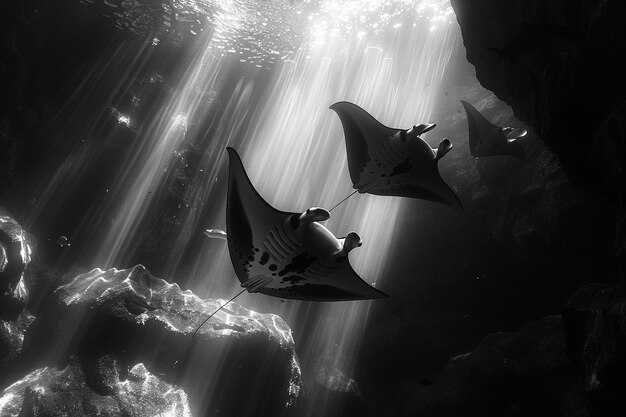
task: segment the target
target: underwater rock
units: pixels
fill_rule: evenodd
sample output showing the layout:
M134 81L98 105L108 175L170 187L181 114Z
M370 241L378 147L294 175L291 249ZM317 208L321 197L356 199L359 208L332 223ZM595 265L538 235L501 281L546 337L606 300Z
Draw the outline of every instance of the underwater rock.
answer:
M427 416L529 416L587 416L584 403L581 398L582 390L575 370L569 363L565 349L565 338L560 316L549 316L526 326L518 332L494 333L484 338L472 352L452 358L440 379L427 388L421 387L420 392L423 401L415 405L414 415Z
M358 386L357 382L338 365L325 360L320 360L316 365L311 380L306 380L304 390L308 396L316 398L325 398L324 404L310 404L306 410L313 415L354 416L363 416L368 415L370 406Z
M124 378L116 378L111 384L111 393L102 395L90 389L85 382L85 376L79 365L71 363L61 370L47 367L35 370L4 390L0 395L0 416L65 416L69 417L96 416L150 416L165 415L175 417L192 417L187 397L184 391L163 381L149 372L143 364L139 363L132 367Z
M182 291L179 286L154 277L143 266L139 265L125 270L110 269L105 271L96 269L78 276L71 282L58 288L54 294L56 301L47 312L37 319L27 333L25 343L25 355L35 366L64 364L71 355L76 354L83 364L88 364L84 369L96 369L95 361L106 355L114 355L126 363L144 363L148 370L183 388L188 395L194 415L257 415L261 412L267 415L279 415L295 402L300 388L300 372L290 328L277 316L270 314L259 314L232 303L219 312L192 337L193 332L205 317L221 305L222 300L202 300L189 291ZM241 386L246 386L246 393L255 393L248 401L235 402L221 393L241 391Z
M564 306L563 316L567 340L567 346L571 361L583 369L584 387L589 402L589 406L594 416L626 416L626 405L624 401L626 366L626 295L623 285L588 284L575 293Z
M352 393L357 396L361 396L361 393L355 380L349 376L337 366L331 364L318 367L315 380L319 384L331 391L335 391L347 393Z
M0 387L5 386L17 368L17 362L21 355L25 331L36 318L24 309L17 319L12 321L8 321L0 320Z
M25 283L25 272L31 261L32 243L26 232L21 227L17 222L7 211L0 207L0 319L7 320L13 320L17 318L24 307L28 299L28 290Z

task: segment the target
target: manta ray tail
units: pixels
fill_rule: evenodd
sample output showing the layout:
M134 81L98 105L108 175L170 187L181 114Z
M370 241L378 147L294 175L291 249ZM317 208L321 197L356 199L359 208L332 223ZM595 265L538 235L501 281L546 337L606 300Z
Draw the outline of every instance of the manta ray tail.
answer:
M446 139L442 140L442 141L437 149L436 160L437 161L439 160L449 152L453 147L453 146L450 141L451 140Z
M223 308L230 303L248 289L244 288L243 290L238 293L233 297L223 304L206 318L196 329L191 337L195 337L196 334L201 327L211 318L218 312Z
M332 208L328 210L329 213L340 205L344 202L346 201L352 196L360 190L357 189L344 198L339 202L335 204Z

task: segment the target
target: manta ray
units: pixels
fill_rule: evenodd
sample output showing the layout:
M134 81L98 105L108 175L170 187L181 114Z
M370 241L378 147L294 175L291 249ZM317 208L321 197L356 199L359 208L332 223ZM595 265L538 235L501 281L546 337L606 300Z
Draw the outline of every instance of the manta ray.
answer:
M458 211L462 211L462 205L455 194L442 179L438 170L438 161L452 149L452 145L448 139L443 139L437 149L433 149L419 136L435 128L436 124L419 124L408 130L386 127L363 109L355 104L343 101L329 107L336 112L342 124L345 138L349 172L353 186L358 192L386 196L395 196L422 199L446 205Z
M284 212L276 209L266 202L254 188L244 169L241 159L235 150L227 147L230 162L226 216L226 235L230 257L236 274L245 290L282 298L315 301L340 301L384 298L388 296L363 281L352 268L348 260L348 252L361 245L361 239L357 233L351 232L344 238L338 239L319 222L329 219L330 213L322 208L311 208L301 213Z
M508 155L517 157L523 159L525 155L524 149L520 143L516 142L517 139L526 135L527 133L526 129L520 128L515 129L510 127L502 128L493 124L486 119L479 111L466 101L461 100L467 116L469 133L469 146L471 155L475 157L480 157L502 155Z

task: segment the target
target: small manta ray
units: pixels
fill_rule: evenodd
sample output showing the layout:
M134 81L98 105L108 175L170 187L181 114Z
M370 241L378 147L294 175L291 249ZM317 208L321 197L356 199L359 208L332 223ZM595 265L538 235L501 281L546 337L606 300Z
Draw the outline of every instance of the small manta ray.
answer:
M407 130L386 127L359 106L349 102L338 102L329 107L338 114L342 124L345 137L349 171L354 188L360 193L388 196L395 196L422 199L446 205L458 211L462 211L462 205L455 194L442 179L438 170L438 161L453 148L448 139L444 139L437 149L433 149L419 136L435 128L436 124L421 124Z
M516 129L509 127L502 128L493 124L486 119L479 111L466 101L461 100L467 116L469 132L469 146L471 155L475 157L480 157L502 155L508 155L517 157L523 159L525 155L524 149L520 143L516 142L517 139L526 135L528 130L521 128Z
M279 298L315 301L339 301L373 299L387 297L384 293L372 287L362 280L352 268L348 260L348 252L361 245L361 238L352 231L346 238L338 239L325 227L317 222L326 220L331 216L327 210L320 208L311 208L302 213L281 212L268 204L253 187L235 150L227 147L230 164L226 216L228 249L235 272L243 287L249 292L258 292Z

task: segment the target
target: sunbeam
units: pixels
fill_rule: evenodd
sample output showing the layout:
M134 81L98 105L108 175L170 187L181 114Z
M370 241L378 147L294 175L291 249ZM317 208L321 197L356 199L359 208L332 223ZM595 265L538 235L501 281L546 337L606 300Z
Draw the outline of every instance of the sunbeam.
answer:
M224 241L205 242L202 232L206 228L224 228L226 145L238 149L251 179L260 194L277 209L299 212L315 206L330 208L353 192L348 172L342 126L329 106L338 101L353 101L388 126L408 127L430 121L443 74L458 38L456 27L450 24L450 8L446 2L360 1L327 1L318 4L296 3L293 16L306 17L297 52L275 50L271 35L263 48L243 42L241 32L248 33L247 22L262 28L269 24L238 2L218 2L218 11L213 15L214 31L202 30L174 72L173 82L161 87L161 105L152 109L139 124L132 109L124 113L114 108L114 121L133 133L128 153L113 173L99 205L90 209L71 238L82 243L79 256L102 268L131 266L153 228L160 227L168 193L175 189L181 201L167 218L173 225L161 263L165 276L185 274L193 278L189 285L202 296L227 299L238 290ZM327 387L339 372L350 382L372 301L315 304L308 302L281 303L255 295L245 295L237 301L255 309L279 314L300 336L295 343L305 377ZM385 276L389 264L394 262L396 219L404 201L400 198L356 194L334 209L326 226L339 237L356 230L365 244L350 255L350 263L364 280L380 288L393 285L393 278ZM92 140L63 164L47 184L43 196L48 211L55 208L49 203L87 166L93 164L103 145ZM329 398L329 391L312 390L303 416L335 415L341 407ZM149 59L133 59L124 77L131 80L139 76ZM219 381L214 381L206 394L209 405L212 395L219 395ZM145 81L151 85L162 83L162 76L156 71ZM144 48L157 48L161 40L148 36ZM189 172L194 184L181 184L179 172ZM110 65L121 65L123 60L113 53ZM133 93L133 103L145 102L141 93ZM435 147L442 138L434 135L426 138ZM43 216L44 212L32 212L31 223ZM189 152L201 155L194 163L189 162ZM97 80L104 76L101 71L88 76Z

